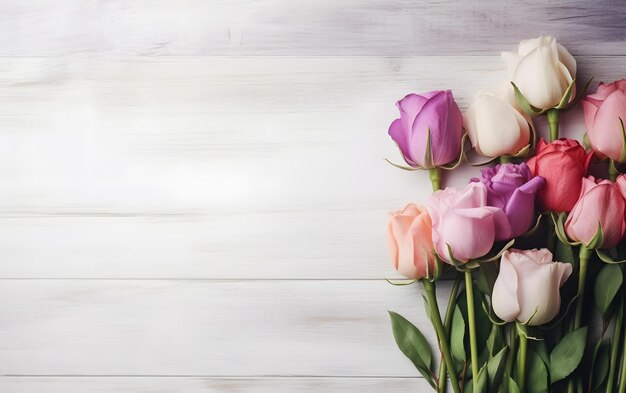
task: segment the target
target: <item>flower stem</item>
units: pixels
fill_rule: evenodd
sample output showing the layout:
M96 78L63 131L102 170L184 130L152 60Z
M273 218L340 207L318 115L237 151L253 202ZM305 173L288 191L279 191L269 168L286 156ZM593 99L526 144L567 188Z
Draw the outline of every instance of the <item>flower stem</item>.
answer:
M426 292L432 318L432 322L438 337L444 357L445 363L447 364L448 374L450 377L452 388L455 393L460 393L460 388L458 378L456 374L450 348L449 340L442 322L435 291L435 285L427 279L421 279Z
M618 393L626 393L626 358L625 359L622 355L622 362L620 382L619 384ZM622 354L626 353L626 327L625 325L623 331L624 329L623 347Z
M615 385L614 381L616 377L615 375L618 364L619 359L618 358L619 353L620 339L622 334L623 316L623 306L624 308L623 297L620 301L620 308L618 311L615 321L613 334L611 342L610 365L606 389L605 393L612 393ZM622 382L625 377L622 372Z
M459 290L462 279L462 275L459 273L457 273L449 298L445 316L444 325L445 329L446 337L450 337L452 321L454 313L454 309L458 295ZM440 366L438 376L439 385L438 386L438 393L445 393L446 389L447 381L446 375L447 369L445 359L440 360Z
M478 392L478 375L479 371L478 358L478 353L476 332L473 287L471 270L465 270L465 280L467 304L467 309L469 329L471 359L473 391Z
M437 191L441 189L440 180L441 175L441 171L439 167L436 167L429 169L429 175L433 191Z
M622 342L623 348L621 352L621 363L622 361L621 367L620 380L618 389L618 393L626 393L626 359L623 355L626 351L626 323L623 323L624 311L624 303L626 303L626 287L622 287L622 305L621 309L622 313L622 324L623 324L622 331ZM622 264L622 274L626 279L626 269Z
M581 324L582 312L584 299L586 278L589 259L591 254L591 250L583 245L581 245L579 252L579 277L577 297L576 310L574 324L574 329L579 328Z
M505 369L507 375L512 376L513 366L516 360L517 356L517 348L516 329L512 328L512 325L506 326L508 335L509 347L509 351Z
M559 139L559 111L556 109L551 109L546 112L550 131L550 141L552 142Z
M522 324L516 322L516 326L519 331L519 359L517 364L518 378L518 384L520 393L525 393L526 366L527 352L528 343L527 332L526 327Z
M499 160L500 164L504 164L509 163L511 162L510 157L511 156L503 155L499 157Z

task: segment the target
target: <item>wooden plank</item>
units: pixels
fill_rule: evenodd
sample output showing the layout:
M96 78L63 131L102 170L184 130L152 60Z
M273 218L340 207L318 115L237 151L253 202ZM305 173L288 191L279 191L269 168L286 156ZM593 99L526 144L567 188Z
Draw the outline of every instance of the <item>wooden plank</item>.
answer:
M392 103L408 92L451 87L463 107L475 91L496 85L505 75L498 57L340 58L123 58L108 60L82 57L3 59L0 63L0 216L4 223L0 228L0 278L42 277L289 278L378 278L395 275L387 263L385 232L386 213L411 201L425 203L431 190L425 173L399 171L381 160L385 157L402 162L386 131L397 110ZM621 58L580 57L582 79L593 73L600 80L612 80L623 73ZM584 131L579 112L563 115L564 134L576 136ZM463 184L479 170L466 168L448 177L448 184Z
M299 1L281 0L257 1L249 0L229 1L182 0L174 2L163 0L117 0L105 2L74 0L53 3L43 0L35 1L5 0L0 5L0 56L61 55L80 53L150 55L355 55L492 54L511 49L522 39L544 34L557 35L575 54L626 55L626 31L623 27L626 4L615 0L554 2L523 2L508 0L495 3L476 0L457 2L438 0L425 3L400 0Z
M16 393L50 393L55 392L72 393L97 392L120 393L136 393L140 392L161 393L291 393L295 392L308 393L337 392L350 393L375 392L402 393L407 392L424 392L432 388L421 378L238 378L154 377L56 377L52 378L48 377L0 377L0 389L7 392Z
M402 162L386 131L389 124L398 114L393 102L408 92L450 87L463 107L474 92L495 85L505 77L501 61L496 57L336 58L121 58L110 60L80 56L68 58L5 58L0 61L0 225L0 277L243 278L378 278L395 275L387 263L385 232L386 213L411 201L425 203L431 190L425 173L400 171L381 161L383 157ZM600 80L612 80L623 73L622 58L579 57L582 79L593 73ZM563 115L564 134L578 136L584 129L578 112ZM448 177L448 184L463 184L479 170L466 168Z
M395 287L383 281L231 281L219 282L191 280L2 280L0 287L0 367L4 376L187 376L210 377L257 376L415 377L418 373L396 347L392 335L387 310L396 310L421 327L431 343L435 343L417 286ZM442 283L441 303L449 290L449 283Z

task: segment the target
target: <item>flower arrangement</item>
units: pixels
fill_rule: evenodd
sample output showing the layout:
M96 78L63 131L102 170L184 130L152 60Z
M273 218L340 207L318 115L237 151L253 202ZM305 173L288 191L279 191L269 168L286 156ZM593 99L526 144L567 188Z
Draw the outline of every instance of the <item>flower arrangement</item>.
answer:
M590 81L581 89L576 88L576 60L552 36L522 41L517 53L502 53L511 81L503 88L474 96L467 111L462 114L450 90L407 95L396 104L401 114L388 129L408 166L392 164L406 170L428 170L434 191L425 207L412 203L389 215L388 236L391 260L396 270L410 281L394 285L423 284L426 313L436 332L439 363L421 330L399 314L390 311L393 334L398 347L436 391L445 392L449 386L453 392L585 392L626 393L626 342L624 266L626 255L626 176L619 173L626 161L626 79L599 86L595 93L584 96ZM482 168L480 177L470 179L463 188L441 188L441 171L454 169L472 157L490 161L471 164L483 166L498 160L498 165ZM581 103L587 130L584 146L574 139L559 139L559 115ZM436 282L443 276L455 277L444 315L439 311ZM546 116L550 131L549 142L541 138L537 143L533 117ZM606 180L588 174L593 159L606 163ZM591 321L601 321L597 334Z

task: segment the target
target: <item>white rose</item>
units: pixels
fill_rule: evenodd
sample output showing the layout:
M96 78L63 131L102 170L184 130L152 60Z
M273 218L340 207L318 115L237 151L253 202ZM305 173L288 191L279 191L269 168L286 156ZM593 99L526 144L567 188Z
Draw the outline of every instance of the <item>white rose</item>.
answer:
M572 273L572 265L570 264L552 261L552 254L548 249L520 250L513 249L503 253L501 260L500 271L494 285L492 297L492 307L497 316L507 322L517 321L526 322L530 320L529 325L536 326L550 322L559 312L561 302L559 289L566 281Z
M502 56L507 65L510 79L514 82L530 104L538 108L546 109L558 105L568 87L576 77L576 62L569 52L552 37L548 36L543 36L538 38L520 42L518 54L503 51Z
M477 153L487 157L497 157L503 155L514 155L529 144L531 135L529 122L514 106L509 95L500 91L490 93L480 93L474 96L467 111L463 114L464 126Z

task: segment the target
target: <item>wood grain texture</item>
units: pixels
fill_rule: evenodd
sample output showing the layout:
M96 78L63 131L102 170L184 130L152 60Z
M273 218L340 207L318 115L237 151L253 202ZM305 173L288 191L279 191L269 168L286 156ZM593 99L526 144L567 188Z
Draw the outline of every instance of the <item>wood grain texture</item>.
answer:
M626 55L626 32L622 26L626 14L626 3L614 0L586 1L519 1L511 0L492 2L473 0L454 2L439 0L424 2L400 0L357 0L341 1L271 0L267 1L239 0L235 1L201 0L170 1L166 0L62 1L52 5L46 0L27 1L5 0L0 4L0 56L64 55L78 53L97 53L143 55L383 55L426 55L493 54L514 48L521 39L544 34L556 35L576 55Z
M408 92L450 87L463 108L474 92L496 85L506 77L499 57L331 58L256 57L236 58L126 58L111 60L79 56L61 59L38 58L4 59L0 64L0 219L1 278L35 278L377 278L396 276L387 262L385 230L387 212L411 201L425 203L431 192L426 173L397 170L381 159L402 160L386 129L398 113L393 103ZM592 71L598 80L612 80L623 75L623 60L613 57L578 57L583 81ZM563 115L563 135L581 136L583 128L579 112ZM448 184L462 184L480 172L468 167L448 177Z
M0 379L0 390L15 393L30 393L53 392L74 393L97 392L124 393L291 393L295 392L304 393L316 393L335 392L352 393L375 392L395 393L408 392L424 392L429 390L430 386L421 378L335 378L331 377L301 378L208 378L182 377L58 377L6 377Z
M413 377L418 375L412 364L395 348L387 310L399 312L422 328L431 343L436 343L424 310L420 285L395 287L384 281L231 281L217 282L197 280L3 280L0 290L0 370L4 376L40 376L61 375L84 376L281 376L324 376L347 377L358 376ZM439 296L443 302L449 286L444 284Z
M626 3L615 1L445 1L365 0L361 1L213 0L67 0L62 2L2 0L0 8L0 391L11 393L159 393L413 392L429 388L394 345L386 310L396 310L418 324L434 343L417 286L393 287L379 278L396 276L386 261L385 214L411 201L424 203L431 190L424 173L406 173L383 163L382 158L401 159L385 130L398 113L393 103L407 92L451 88L463 108L474 92L497 85L505 78L498 52L515 49L519 40L543 34L554 34L578 59L581 79L612 80L624 77ZM579 111L563 116L563 135L579 137L584 130ZM465 168L447 179L449 184L462 184L478 170ZM442 304L450 283L440 283Z

